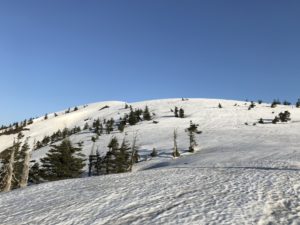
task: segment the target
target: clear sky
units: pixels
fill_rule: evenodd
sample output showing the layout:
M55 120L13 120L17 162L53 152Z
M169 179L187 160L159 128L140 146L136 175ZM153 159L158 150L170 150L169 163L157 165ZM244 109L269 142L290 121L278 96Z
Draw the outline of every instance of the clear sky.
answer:
M0 123L7 123L87 103L106 100L121 100L130 102L148 99L176 97L189 97L262 100L269 101L275 98L285 99L295 102L300 95L300 1L296 0L283 1L273 0L205 0L108 0L104 1L86 0L1 0L0 5L0 79L1 88L0 107Z

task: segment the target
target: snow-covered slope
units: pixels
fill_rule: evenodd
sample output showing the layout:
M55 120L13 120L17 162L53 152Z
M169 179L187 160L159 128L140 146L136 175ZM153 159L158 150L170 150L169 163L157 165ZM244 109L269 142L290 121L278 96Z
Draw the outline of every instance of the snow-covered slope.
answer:
M131 103L133 108L143 108L147 105L158 123L147 121L126 128L124 133L114 132L110 135L101 135L95 146L103 155L107 150L107 144L112 135L123 138L125 133L131 139L133 133L138 132L138 141L143 161L135 166L133 173L87 178L42 184L0 195L0 224L259 224L267 224L271 221L275 224L299 224L300 209L298 196L300 189L298 174L300 167L300 141L299 137L300 125L300 110L292 106L279 106L272 108L267 104L257 105L253 110L248 110L249 103L237 101L202 99L190 99L186 101L179 99L166 99ZM112 117L116 120L130 110L124 108L125 102L103 102L89 105L69 114L59 113L57 118L51 113L48 120L41 118L35 120L24 133L30 139L30 143L40 140L45 136L65 127L83 126L87 120L91 124L95 118L108 119ZM199 124L199 129L204 132L196 138L200 147L195 154L188 153L188 138L185 130L189 125L190 120ZM75 143L83 141L83 152L88 155L92 148L91 138L94 134L87 131L83 131L69 138ZM279 113L286 110L290 110L292 121L284 124L255 124L261 118L270 121ZM178 143L182 156L176 159L171 157L173 131L176 127L178 131ZM14 137L10 136L0 136L0 151L11 145ZM171 110L176 106L185 110L186 118L175 118ZM48 146L33 152L33 159L39 159L49 150ZM155 146L160 157L152 158L148 155ZM224 108L217 108L220 102ZM106 105L110 107L101 110Z

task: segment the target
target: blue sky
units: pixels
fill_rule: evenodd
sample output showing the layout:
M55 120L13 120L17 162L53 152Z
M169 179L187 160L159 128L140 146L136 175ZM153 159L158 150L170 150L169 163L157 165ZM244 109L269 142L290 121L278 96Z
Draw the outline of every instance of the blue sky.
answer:
M0 76L1 80L0 123L6 123L95 101L112 100L137 101L147 99L178 97L194 97L260 100L270 101L275 98L286 99L294 102L300 95L299 87L300 79L300 1L287 1L265 0L261 1L227 0L212 0L206 1L194 0L109 0L105 1L77 0L28 0L24 1L4 0L0 2Z

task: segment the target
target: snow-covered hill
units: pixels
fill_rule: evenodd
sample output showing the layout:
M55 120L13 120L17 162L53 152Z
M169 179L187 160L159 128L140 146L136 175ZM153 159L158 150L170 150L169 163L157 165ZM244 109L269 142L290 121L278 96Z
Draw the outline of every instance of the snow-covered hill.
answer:
M292 224L300 224L300 211L299 200L300 182L298 174L300 167L300 109L290 106L279 105L272 109L269 104L257 104L254 109L248 111L249 103L239 101L200 99L191 99L184 101L180 99L166 99L131 103L133 108L144 108L147 104L157 123L150 121L144 121L132 126L126 127L124 134L116 130L111 134L100 136L95 145L102 155L106 153L108 142L113 135L121 139L126 133L129 141L134 133L138 132L138 142L143 162L136 164L133 173L79 179L48 183L29 187L24 190L17 190L7 194L0 194L0 224L259 224ZM35 120L33 124L28 126L29 130L23 132L31 144L60 129L83 125L87 122L91 124L95 118L108 119L113 118L117 121L120 117L129 112L124 102L102 102L80 107L78 111L69 113L59 112L57 117L49 113L47 121L42 117ZM195 154L188 153L188 137L185 130L189 125L190 120L198 124L202 134L197 136L198 148ZM93 144L90 138L95 135L87 130L69 137L73 143L83 142L83 150L86 155L90 154ZM286 110L290 111L292 120L288 123L273 124L269 122L277 115ZM172 159L171 153L173 145L173 132L176 127L178 134L178 146L182 154L180 158ZM2 135L0 139L0 151L10 146L15 136ZM184 109L186 118L175 118L171 110L176 106ZM46 146L33 152L33 159L39 160L50 148ZM154 147L160 153L156 159L148 156ZM256 123L261 117L269 123L263 124ZM224 108L217 108L220 102Z

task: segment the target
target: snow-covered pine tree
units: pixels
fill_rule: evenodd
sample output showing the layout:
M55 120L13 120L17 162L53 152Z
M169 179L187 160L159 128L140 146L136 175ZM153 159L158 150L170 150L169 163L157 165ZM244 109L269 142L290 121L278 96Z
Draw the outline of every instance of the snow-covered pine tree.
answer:
M83 168L85 165L84 160L85 162L84 156L81 152L81 148L73 147L71 141L68 139L64 139L60 145L53 145L45 157L40 160L42 164L41 173L42 176L45 180L52 181L71 178L75 178L80 177L83 172Z

